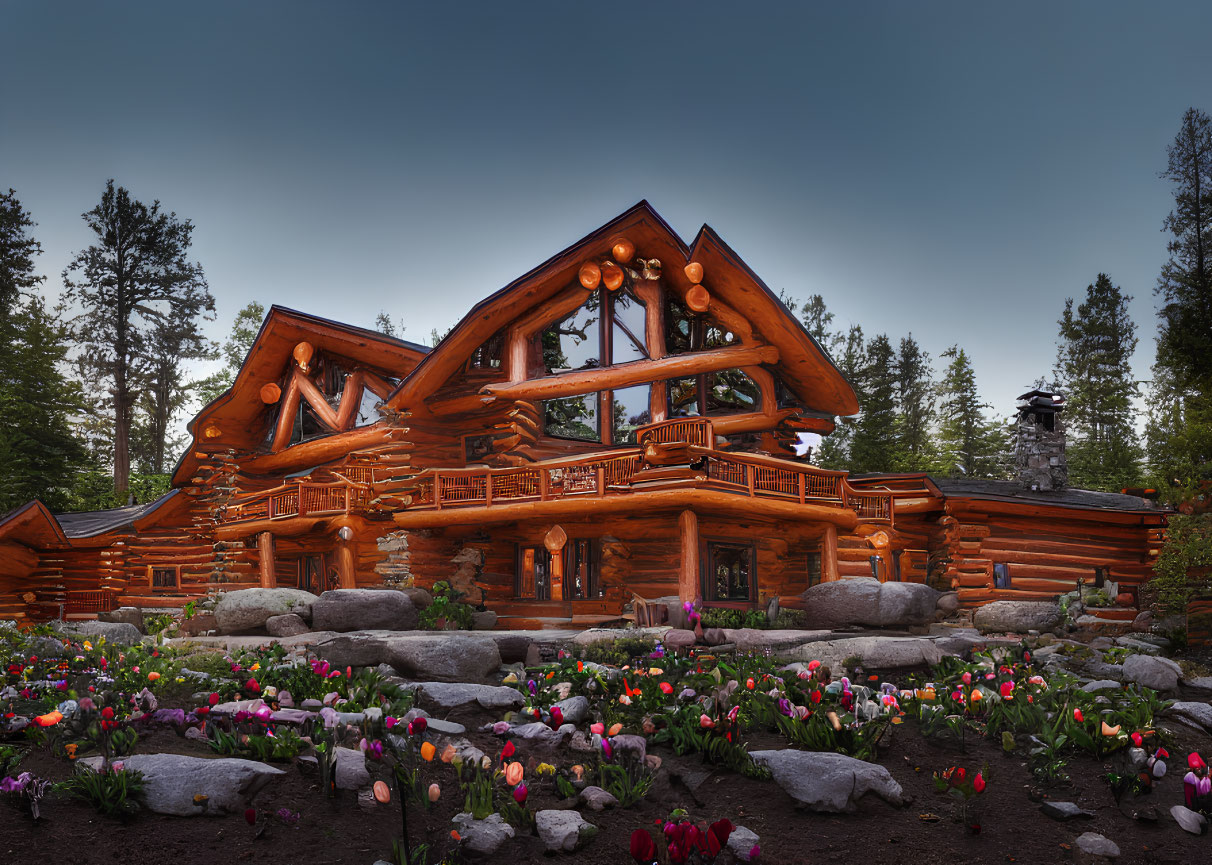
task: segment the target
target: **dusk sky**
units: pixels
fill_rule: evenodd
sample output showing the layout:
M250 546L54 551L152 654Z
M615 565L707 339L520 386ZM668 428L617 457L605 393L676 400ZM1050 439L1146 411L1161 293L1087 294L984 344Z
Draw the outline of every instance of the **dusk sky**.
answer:
M1162 222L1173 201L1159 173L1186 107L1212 111L1212 3L1186 3L530 3L35 3L0 1L0 188L13 187L36 221L48 294L58 293L64 264L92 240L79 215L98 203L107 177L197 225L192 257L202 263L219 308L208 332L221 339L239 307L258 299L369 327L381 309L406 323L405 338L426 343L433 327L443 332L479 300L644 198L687 240L706 221L775 289L799 298L820 292L841 326L860 322L867 334L914 335L935 358L953 342L969 350L984 398L1004 416L1018 394L1051 370L1064 298L1081 295L1101 270L1130 295L1141 341L1136 357L1137 377L1148 379L1155 329L1153 286L1166 254Z

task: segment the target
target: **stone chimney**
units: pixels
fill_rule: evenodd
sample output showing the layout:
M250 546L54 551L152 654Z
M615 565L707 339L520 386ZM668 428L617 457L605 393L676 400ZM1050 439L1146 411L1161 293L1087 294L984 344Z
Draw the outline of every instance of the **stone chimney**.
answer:
M1016 481L1033 490L1061 490L1069 484L1065 450L1065 434L1061 413L1064 407L1064 397L1058 394L1034 390L1018 397L1015 455Z

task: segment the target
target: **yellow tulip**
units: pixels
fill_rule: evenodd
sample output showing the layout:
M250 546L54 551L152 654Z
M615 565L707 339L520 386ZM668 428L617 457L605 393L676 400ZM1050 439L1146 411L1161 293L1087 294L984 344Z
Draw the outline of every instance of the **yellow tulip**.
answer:
M426 761L431 761L434 757L436 750L435 746L431 742L426 742L421 745L420 752L422 758Z
M556 770L554 765L544 762L539 764L535 769L536 773L540 775L554 775Z

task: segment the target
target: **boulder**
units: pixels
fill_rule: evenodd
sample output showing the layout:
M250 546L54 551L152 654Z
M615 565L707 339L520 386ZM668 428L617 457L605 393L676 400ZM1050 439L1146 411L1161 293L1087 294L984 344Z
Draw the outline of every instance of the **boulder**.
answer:
M576 695L560 701L554 705L560 709L565 723L579 725L589 718L590 705L586 696Z
M508 631L496 631L492 633L492 637L497 647L503 664L520 663L529 665L538 664L537 649L532 638L524 634L512 633ZM536 648L535 653L531 652L531 648ZM534 660L530 660L533 654Z
M1120 850L1116 844L1099 833L1087 832L1077 837L1074 842L1078 852L1078 862L1097 862L1103 859L1117 858L1120 854Z
M521 707L526 702L519 691L506 687L464 683L422 682L409 687L417 693L421 701L431 704L443 709L451 709L476 703L484 709L495 711Z
M510 727L509 735L515 737L533 747L554 748L562 746L576 730L572 724L565 724L554 730L546 724L537 721Z
M947 591L940 594L936 603L936 611L941 614L945 618L952 616L959 610L959 599L957 591Z
M903 627L927 624L934 621L940 592L923 584L894 582L882 583L871 577L858 577L825 582L809 588L801 594L809 620L813 625L828 628L856 625L875 627Z
M100 637L105 639L107 643L120 646L131 646L139 643L143 635L137 627L126 622L116 623L111 623L99 621L80 621L64 623L61 628L64 633L84 637Z
M497 614L489 609L482 611L475 611L472 615L472 629L479 631L489 631L495 628L498 618Z
M103 611L98 613L97 621L109 623L126 623L135 626L141 633L145 633L144 618L142 611L135 607L124 606L112 611Z
M1168 691L1176 689L1181 675L1181 667L1175 662L1169 659L1142 654L1132 654L1125 659L1122 666L1124 679L1160 691Z
M832 752L812 752L786 749L751 752L754 761L770 770L776 783L798 802L814 811L832 813L851 812L857 809L857 800L871 791L893 805L900 805L904 802L902 789L884 767Z
M151 812L176 816L212 816L245 810L261 790L285 774L282 770L255 761L232 758L209 759L173 754L137 754L122 760L126 769L140 772L143 776L143 798ZM92 757L77 762L94 770L100 768L102 757ZM195 796L207 797L201 802L195 802Z
M179 628L179 634L186 636L198 636L208 632L218 630L218 624L215 615L210 612L200 612L180 623Z
M464 812L456 815L452 820L460 837L460 843L471 852L483 856L493 856L504 843L515 836L515 830L499 814L493 813L483 820L476 820L471 813Z
M414 606L418 611L423 610L433 604L433 596L428 590L418 587L407 587L398 590L402 593L408 596Z
M742 826L735 826L729 837L727 848L739 862L751 862L751 853L756 845L760 848L758 835L746 827Z
M697 640L695 633L691 630L683 629L670 629L664 634L663 643L666 648L672 650L683 650L694 646Z
M1206 833L1208 826L1208 822L1205 816L1182 805L1174 805L1170 810L1171 816L1184 831L1197 835L1202 835Z
M874 637L870 636L837 640L821 641L806 643L787 653L788 659L804 661L819 660L833 670L835 677L843 675L843 661L855 657L865 669L890 670L934 665L938 663L943 654L934 642L928 639L912 637Z
M535 815L535 824L538 835L549 852L572 852L586 839L596 833L596 827L586 821L574 810L540 810Z
M317 599L312 593L292 588L251 588L228 593L221 598L215 609L217 628L223 635L262 629L267 619L273 616L291 613L299 614L305 621L310 619L312 606Z
M612 628L596 628L584 630L573 637L573 643L582 646L605 642L613 642L622 638L634 639L661 640L666 632L671 629L667 627L647 627L622 629Z
M386 589L338 589L323 592L312 606L312 624L315 629L342 632L361 630L411 631L417 628L419 616L416 609L407 593Z
M1088 693L1093 693L1104 690L1120 690L1122 686L1120 682L1108 679L1096 680L1080 685L1079 689Z
M1061 616L1059 605L1051 602L998 600L982 606L975 611L973 618L973 625L983 633L998 632L1024 633L1030 630L1045 631L1051 630L1060 624Z
M1212 706L1205 702L1185 701L1179 701L1174 703L1167 709L1165 713L1177 716L1207 731L1212 733Z
M279 637L288 637L308 633L310 629L307 624L299 615L291 613L269 617L264 624L268 635Z
M365 756L361 750L342 747L337 747L334 752L335 758L335 782L338 789L351 790L357 790L370 784L370 776L365 764Z
M501 656L493 639L458 636L419 636L391 640L388 661L400 674L416 679L444 681L462 683L486 679L501 666Z
M579 798L590 810L599 811L619 806L618 800L614 795L599 787L590 785L580 791Z

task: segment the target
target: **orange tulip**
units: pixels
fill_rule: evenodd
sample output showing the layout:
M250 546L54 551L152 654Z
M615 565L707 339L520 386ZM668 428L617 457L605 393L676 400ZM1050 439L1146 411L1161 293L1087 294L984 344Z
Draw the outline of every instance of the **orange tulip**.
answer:
M443 751L440 758L443 763L449 764L455 759L457 752L453 744L448 744Z
M974 688L971 693L971 697L970 698L973 703L978 702L984 699L983 694L979 689Z
M613 736L617 735L622 731L623 727L623 723L616 723L609 728L608 733L609 736Z
M1101 721L1101 729L1102 735L1109 737L1115 736L1119 734L1122 725L1117 725L1114 727L1109 726L1105 721Z
M436 750L435 746L431 742L426 742L421 745L420 754L425 761L431 761L434 757Z
M505 777L506 781L510 786L514 786L522 781L524 773L524 768L521 763L516 761L506 764L505 769Z
M431 802L437 802L440 797L441 793L439 785L433 782L428 789L428 797Z
M153 671L148 673L147 677L150 682L154 682L161 678L161 673Z
M34 723L39 726L46 727L53 726L60 722L64 716L57 709L51 712L34 718Z
M581 780L584 775L584 766L578 764L571 767L570 770L576 780Z
M391 793L387 784L382 781L376 781L373 787L373 793L375 800L385 805L391 801Z

